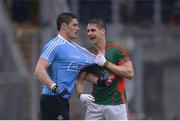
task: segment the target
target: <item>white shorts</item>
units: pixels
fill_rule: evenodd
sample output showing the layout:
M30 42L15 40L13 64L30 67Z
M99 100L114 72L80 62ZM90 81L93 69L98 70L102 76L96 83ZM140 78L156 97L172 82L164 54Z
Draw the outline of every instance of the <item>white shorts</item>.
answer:
M85 120L128 120L127 115L127 111L126 104L114 105L101 105L93 103L92 103L88 105L87 108L86 117L85 115Z

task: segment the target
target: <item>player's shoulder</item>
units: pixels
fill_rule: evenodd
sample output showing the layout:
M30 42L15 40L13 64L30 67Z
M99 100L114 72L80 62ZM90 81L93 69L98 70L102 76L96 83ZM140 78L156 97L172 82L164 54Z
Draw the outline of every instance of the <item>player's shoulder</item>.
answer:
M126 49L122 46L124 45L119 44L121 43L115 42L109 42L108 40L107 45L107 49L118 49L123 50Z
M60 45L64 44L64 42L60 41L59 41L58 37L55 37L49 40L50 41L45 42L43 48L42 46L42 50L50 50L48 49L54 50L55 49Z
M93 44L89 44L87 47L87 50L91 51L95 51L96 49L94 45Z
M93 44L89 44L87 47L87 50L94 54L97 54L97 50Z
M54 42L58 40L56 36L55 38L49 39L49 40L44 42L44 46L48 46L54 43L56 43Z

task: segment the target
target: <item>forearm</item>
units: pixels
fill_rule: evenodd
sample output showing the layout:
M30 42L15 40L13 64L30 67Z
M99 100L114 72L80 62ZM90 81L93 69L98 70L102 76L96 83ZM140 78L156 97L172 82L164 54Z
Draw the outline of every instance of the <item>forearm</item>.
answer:
M103 56L105 55L98 54L100 55L97 55L95 60L96 64L102 67L106 67L114 73L119 76L124 77L128 79L131 79L132 78L134 74L132 64L130 60L123 63L124 64L118 65L114 64L106 60L107 59Z
M52 81L47 72L47 70L49 66L48 62L47 61L43 59L39 59L37 65L36 64L35 74L40 81L45 84L51 88L52 88L53 84L54 86L55 84L53 81L53 79Z
M35 71L35 74L40 81L50 87L54 84L54 83L49 76L46 70L47 69L37 67Z
M84 82L88 73L84 71L85 72L80 72L80 73L77 79L76 87L77 97L86 105L90 104L91 102L95 101L94 97L92 95L88 94L84 94L83 92L84 86Z
M78 95L82 93L84 89L84 79L86 78L86 74L88 73L85 72L80 72L80 73L77 79L76 86L76 91Z
M127 65L116 65L110 62L107 62L109 63L105 66L114 73L119 76L124 77L128 79L132 79L133 75L134 75L133 70L131 63L126 66Z
M97 81L99 78L93 74L92 73L88 73L86 76L85 80L86 80L94 84L95 84L99 83Z
M76 84L76 92L78 96L83 93L84 88L83 83L84 81L81 80L81 81L78 80Z
M85 80L90 82L94 84L97 84L97 80L100 79L98 77L91 73L86 72L82 72L78 75L80 76L77 78L76 88L76 92L79 94L83 92L84 86L83 87L84 83Z

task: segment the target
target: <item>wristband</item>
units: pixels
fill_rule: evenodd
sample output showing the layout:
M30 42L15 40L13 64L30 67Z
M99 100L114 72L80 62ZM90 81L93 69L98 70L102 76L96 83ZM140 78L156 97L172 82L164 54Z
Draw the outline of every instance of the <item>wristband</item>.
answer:
M55 92L55 90L57 86L55 83L50 86L52 87L50 87L53 92Z
M84 93L81 92L77 94L77 97L80 98L80 95Z
M107 66L109 62L107 60L103 65L103 67L107 67Z

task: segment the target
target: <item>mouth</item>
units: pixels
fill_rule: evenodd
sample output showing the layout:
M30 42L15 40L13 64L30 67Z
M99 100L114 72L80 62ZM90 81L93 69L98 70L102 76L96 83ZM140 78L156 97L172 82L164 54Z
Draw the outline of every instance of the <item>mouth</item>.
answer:
M93 36L89 36L90 41L91 40L93 40L97 37Z
M74 32L76 36L78 33L78 32Z

